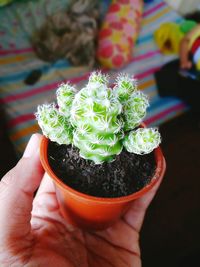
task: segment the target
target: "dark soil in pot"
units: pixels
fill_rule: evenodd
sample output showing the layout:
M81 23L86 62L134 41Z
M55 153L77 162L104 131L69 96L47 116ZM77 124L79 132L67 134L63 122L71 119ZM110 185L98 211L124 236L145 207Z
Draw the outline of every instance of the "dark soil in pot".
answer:
M138 155L124 151L120 155L116 156L116 160L112 162L99 165L95 165L92 161L80 158L78 149L72 146L60 145L54 142L49 142L48 151L48 158L50 166L58 177L66 184L77 191L90 195L98 197L107 197L111 198L115 197L126 196L140 190L149 183L155 172L156 165L153 153L145 155Z

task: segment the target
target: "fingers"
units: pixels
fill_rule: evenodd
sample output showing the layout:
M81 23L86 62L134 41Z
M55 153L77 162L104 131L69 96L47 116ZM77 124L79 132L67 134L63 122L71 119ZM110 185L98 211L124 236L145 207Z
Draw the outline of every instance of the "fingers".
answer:
M33 205L31 222L32 230L37 230L37 231L41 228L47 227L53 223L55 227L59 227L59 229L61 228L57 225L62 225L61 229L62 227L69 229L69 227L67 223L61 214L60 209L60 207L56 197L56 194L53 182L52 181L46 173L45 174L35 198L34 197Z
M56 196L54 184L53 183L49 176L45 173L37 193L34 199L33 203L33 207L32 214L34 218L35 215L39 216L41 215L42 216L46 214L50 211L58 209L59 207ZM33 217L31 223L32 221L33 223L34 219Z
M32 216L31 223L33 225L35 221L35 217L47 217L51 215L52 215L52 211L60 210L59 209L59 207L58 202L56 196L54 185L52 181L48 176L46 173L45 174L40 186L36 195L33 202Z
M47 173L45 173L39 188L37 192L36 196L34 200L38 200L37 199L39 196L40 195L44 193L55 193L55 188L53 182L50 177L49 177Z
M155 195L162 181L163 177L161 177L150 191L140 198L135 200L132 204L130 208L124 217L124 220L138 232L139 232L142 226L145 214L147 209Z
M188 61L182 61L180 65L181 68L184 69L190 69L192 66L192 62L187 60Z
M27 235L30 231L30 223L32 206L33 196L35 191L38 187L41 181L43 174L43 170L40 163L39 154L39 148L41 137L39 134L34 134L31 138L25 150L24 154L22 158L14 168L5 175L0 183L0 209L1 213L0 220L0 244L6 242L10 238L16 238Z

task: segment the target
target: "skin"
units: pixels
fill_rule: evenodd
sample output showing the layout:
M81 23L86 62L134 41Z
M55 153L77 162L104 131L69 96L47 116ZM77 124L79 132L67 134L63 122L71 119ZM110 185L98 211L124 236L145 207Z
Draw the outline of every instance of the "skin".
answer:
M159 181L153 189L141 198L135 201L126 215L122 218L113 226L106 230L97 232L87 232L73 227L67 224L60 213L59 206L56 198L54 186L49 177L45 175L40 163L39 156L39 148L41 137L39 134L34 134L31 138L22 158L15 167L4 176L0 183L0 209L1 213L0 220L0 266L5 267L17 267L21 266L36 267L56 267L125 267L129 266L136 267L140 267L141 265L139 242L139 233L142 225L146 210L154 196L158 188L161 181ZM34 199L34 192L39 187L39 188Z

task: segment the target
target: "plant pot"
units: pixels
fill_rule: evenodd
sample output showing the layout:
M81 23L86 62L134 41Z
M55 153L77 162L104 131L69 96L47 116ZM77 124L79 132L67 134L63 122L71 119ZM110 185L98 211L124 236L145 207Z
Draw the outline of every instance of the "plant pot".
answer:
M41 143L40 152L41 162L45 170L49 176L53 181L55 186L57 198L59 203L62 215L64 216L69 223L83 229L92 230L100 230L105 229L109 227L119 219L128 209L131 203L136 199L142 196L152 188L156 184L158 180L162 178L165 172L166 167L165 160L161 151L160 147L156 148L154 151L156 166L155 174L150 183L139 191L127 196L115 198L104 198L96 197L84 194L77 191L68 186L61 181L56 175L51 168L48 161L47 151L48 145L49 140L43 136Z

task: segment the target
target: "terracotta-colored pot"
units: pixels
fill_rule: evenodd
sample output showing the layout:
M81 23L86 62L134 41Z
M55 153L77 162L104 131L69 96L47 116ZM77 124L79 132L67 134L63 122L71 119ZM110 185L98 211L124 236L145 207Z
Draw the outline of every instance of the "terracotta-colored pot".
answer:
M83 229L94 230L100 230L105 229L110 226L120 218L128 209L132 201L142 196L152 188L158 180L162 178L165 172L166 167L165 160L161 151L160 147L156 148L154 151L155 158L157 167L156 168L155 174L150 183L139 191L127 196L114 198L102 198L98 197L90 196L86 194L78 192L65 184L58 178L51 168L48 161L47 152L48 144L49 140L43 136L41 143L40 152L41 162L44 168L48 175L52 178L55 185L56 193L57 197L60 207L62 213L68 222Z

